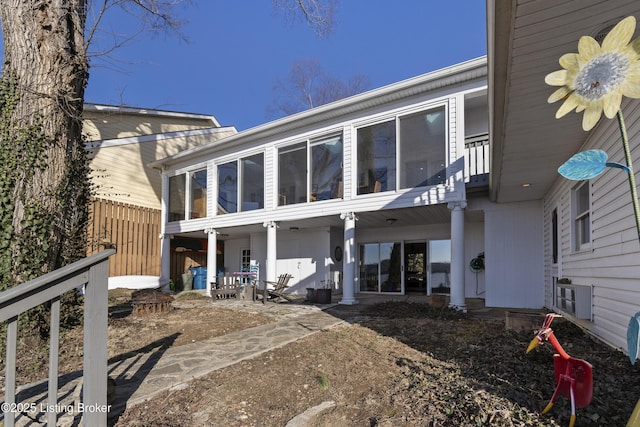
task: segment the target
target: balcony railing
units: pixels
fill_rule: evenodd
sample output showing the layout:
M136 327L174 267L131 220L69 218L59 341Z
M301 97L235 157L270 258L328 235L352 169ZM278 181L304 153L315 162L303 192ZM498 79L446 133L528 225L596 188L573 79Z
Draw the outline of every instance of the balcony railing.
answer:
M465 182L468 187L478 187L488 185L489 169L489 154L490 156L488 134L484 134L465 139Z

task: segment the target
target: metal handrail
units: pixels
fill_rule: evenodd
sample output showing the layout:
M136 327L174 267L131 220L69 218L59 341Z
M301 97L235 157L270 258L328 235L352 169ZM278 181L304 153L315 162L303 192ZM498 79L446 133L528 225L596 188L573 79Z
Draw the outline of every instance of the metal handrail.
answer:
M5 398L3 408L5 426L15 426L16 412L10 410L16 407L16 361L18 318L20 314L43 303L51 302L50 346L49 351L49 375L47 408L57 408L60 298L64 293L80 286L85 286L83 380L83 408L92 408L82 414L85 425L100 426L107 426L107 407L107 345L108 293L108 258L117 252L113 249L109 249L88 257L0 293L0 321L7 321L7 340L5 374ZM55 426L58 415L57 411L48 410L46 415L48 426Z

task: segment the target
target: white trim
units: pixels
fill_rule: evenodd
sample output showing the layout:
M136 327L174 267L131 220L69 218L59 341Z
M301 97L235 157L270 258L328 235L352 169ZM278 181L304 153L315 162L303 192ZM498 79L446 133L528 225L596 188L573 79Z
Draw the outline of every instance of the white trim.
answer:
M320 123L338 119L347 115L372 109L378 106L404 100L414 96L440 90L454 90L455 87L481 79L487 80L487 58L484 56L474 59L383 87L308 110L246 130L224 139L228 146L266 139L272 136ZM215 146L210 144L204 146L194 147L153 163L152 166L160 168L164 165L185 161L197 156L210 155ZM465 90L475 91L479 88L475 88ZM446 95L442 98L447 98L452 95Z
M121 113L141 115L149 115L171 117L185 118L209 120L213 123L215 127L220 127L220 125L216 118L212 115L193 113L151 109L133 107L108 105L89 103L85 103L83 106L83 111L91 111L115 113Z
M85 143L85 148L88 149L105 148L132 144L136 144L148 142L159 141L184 137L218 134L230 131L237 133L236 128L232 126L230 127L222 127L201 129L171 132L156 134L136 136L120 138L92 141ZM225 140L222 139L215 142Z

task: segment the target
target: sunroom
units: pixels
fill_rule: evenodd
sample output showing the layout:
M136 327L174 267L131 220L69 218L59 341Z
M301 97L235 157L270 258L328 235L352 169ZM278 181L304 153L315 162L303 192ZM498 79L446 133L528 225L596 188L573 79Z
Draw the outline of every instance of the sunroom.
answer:
M309 288L331 287L344 304L354 304L358 293L451 292L451 304L463 308L467 289L478 289L477 277L467 277L465 259L482 251L483 229L481 212L466 211L467 193L485 189L488 164L486 58L480 58L290 116L153 163L163 174L163 278L177 281L189 266L206 266L205 290L209 291L216 275L231 274L244 281L249 270L260 279L274 281L280 273L293 274L290 291L302 294Z

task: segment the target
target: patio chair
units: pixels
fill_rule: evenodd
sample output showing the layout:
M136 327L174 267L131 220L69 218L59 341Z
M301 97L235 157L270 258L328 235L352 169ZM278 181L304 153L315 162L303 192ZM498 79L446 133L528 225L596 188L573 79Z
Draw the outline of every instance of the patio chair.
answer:
M241 289L240 284L238 279L231 276L226 275L222 276L217 276L215 281L212 285L211 294L213 302L219 299L223 299L234 298L239 299Z
M289 281L293 276L289 274L281 274L276 282L263 280L264 285L262 289L255 288L254 301L258 299L258 295L261 295L263 304L269 300L276 302L284 301L292 301L294 297L284 292L287 286ZM270 284L274 288L269 288Z

